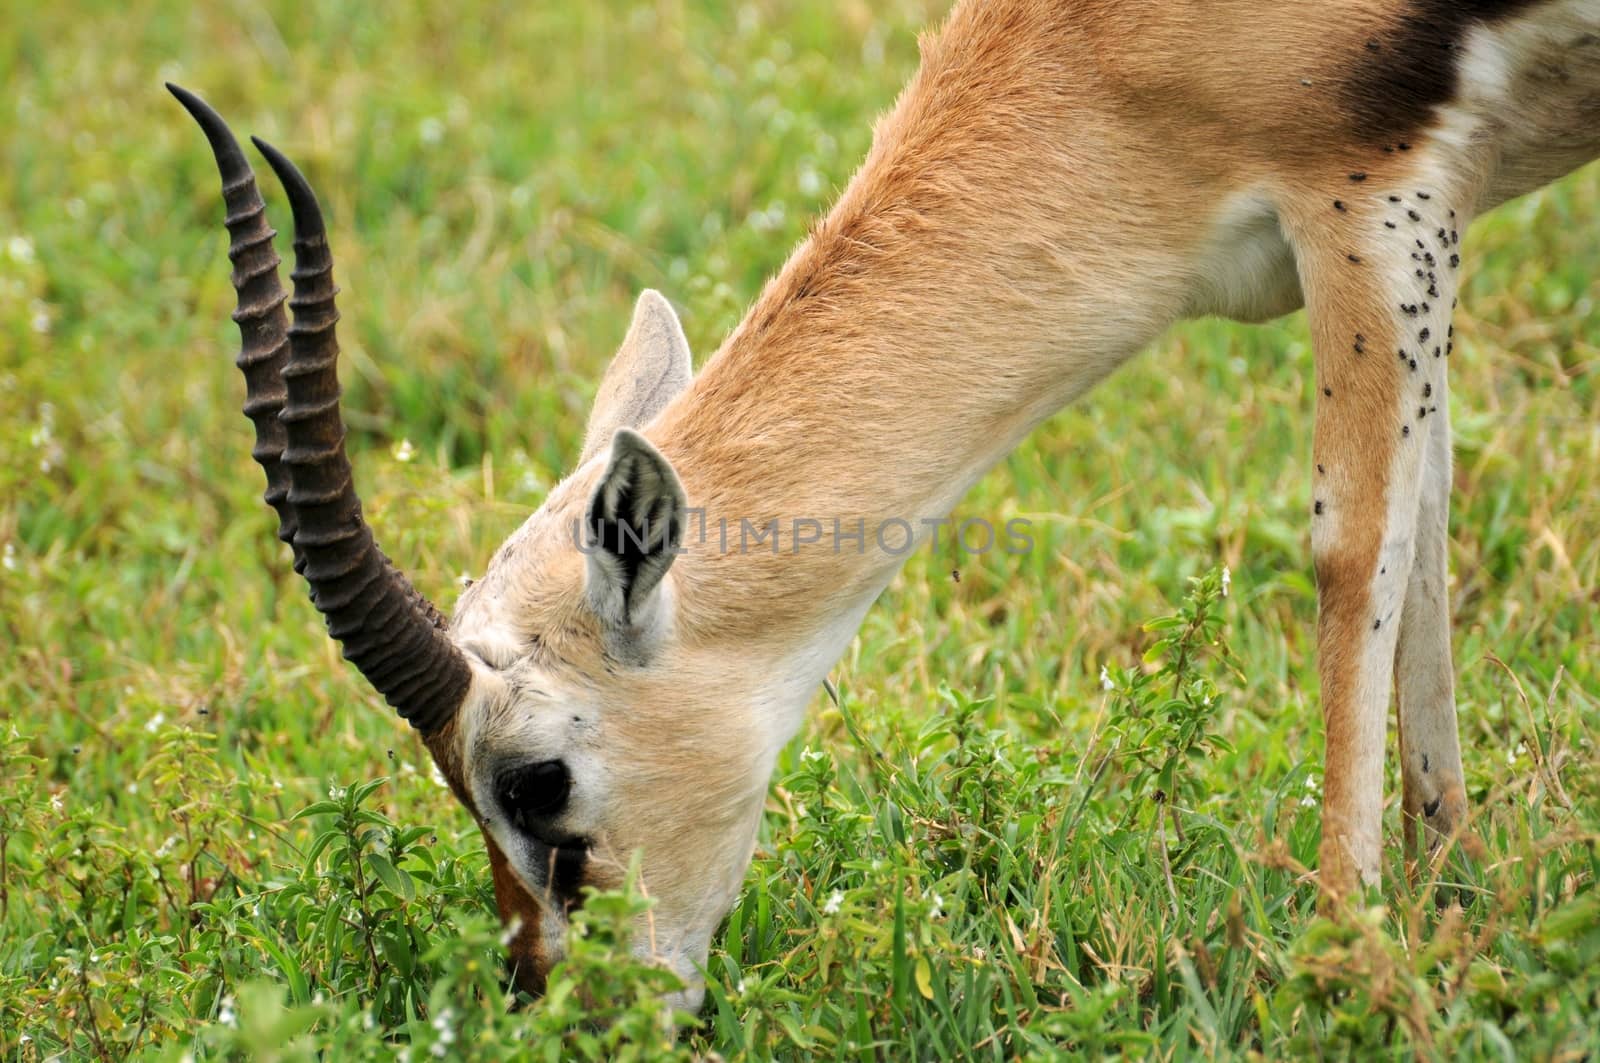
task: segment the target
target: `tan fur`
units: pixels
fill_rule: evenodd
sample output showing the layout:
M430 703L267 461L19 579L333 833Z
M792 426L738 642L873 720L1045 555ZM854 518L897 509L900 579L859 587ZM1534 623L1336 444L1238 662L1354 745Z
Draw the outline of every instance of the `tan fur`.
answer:
M961 4L942 31L923 40L923 66L881 124L863 168L695 380L643 429L713 529L720 520L933 518L945 515L970 485L1041 420L1091 387L1177 319L1212 313L1257 321L1308 304L1318 363L1314 463L1324 512L1312 518L1327 751L1324 876L1333 890L1378 875L1385 714L1404 602L1408 661L1397 677L1414 732L1441 739L1438 779L1423 778L1420 747L1406 755L1406 811L1414 816L1441 794L1430 826L1447 835L1465 815L1450 689L1441 488L1423 446L1449 448L1446 419L1412 421L1423 385L1445 395L1443 358L1415 368L1395 351L1417 345L1411 247L1453 212L1458 231L1475 214L1600 152L1600 90L1579 31L1600 29L1600 1L1558 0L1466 38L1474 63L1454 101L1422 111L1405 137L1375 133L1340 81L1407 25L1400 2L994 0ZM511 953L532 988L559 952L558 904L540 873L495 842L509 837L478 800L478 766L499 758L573 758L578 805L571 824L595 842L585 882L612 885L636 849L657 908L640 939L689 978L740 883L776 751L793 732L808 697L900 560L876 550L725 551L692 537L664 581L664 622L638 661L620 662L585 598L585 566L569 535L606 466L604 441L505 546L458 607L453 632L476 663L474 689L455 727L432 746L452 784L485 826L503 915L523 920ZM1422 317L1446 332L1453 278ZM1402 194L1428 223L1410 221L1387 197ZM1503 58L1504 84L1489 85L1487 56ZM1529 71L1570 62L1565 82Z

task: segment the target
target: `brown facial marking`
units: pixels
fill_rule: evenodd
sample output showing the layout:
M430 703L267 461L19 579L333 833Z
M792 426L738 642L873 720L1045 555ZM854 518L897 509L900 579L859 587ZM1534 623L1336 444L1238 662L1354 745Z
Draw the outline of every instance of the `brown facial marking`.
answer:
M499 913L503 924L509 927L515 922L518 926L507 947L507 964L516 988L532 995L540 995L544 992L548 961L542 952L539 930L541 913L538 903L527 890L511 867L509 861L488 833L483 835L490 860L493 884Z

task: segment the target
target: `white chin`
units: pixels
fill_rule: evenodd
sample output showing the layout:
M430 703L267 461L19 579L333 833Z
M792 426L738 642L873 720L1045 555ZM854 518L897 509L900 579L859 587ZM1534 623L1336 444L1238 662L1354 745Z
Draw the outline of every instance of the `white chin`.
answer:
M695 972L693 976L693 984L687 985L685 989L665 994L663 1001L669 1008L685 1011L691 1014L697 1014L703 1002L705 993L699 974Z

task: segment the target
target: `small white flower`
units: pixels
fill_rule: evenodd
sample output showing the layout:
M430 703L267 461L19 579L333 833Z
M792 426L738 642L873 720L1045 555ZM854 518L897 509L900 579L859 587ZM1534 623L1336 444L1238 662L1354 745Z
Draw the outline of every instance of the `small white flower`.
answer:
M802 803L797 803L796 808L796 812L797 818L805 818L807 813L805 805Z
M330 786L328 793L329 800L341 800L344 795L344 791L340 788L336 786Z
M64 798L61 792L53 793L50 800L52 811L59 814L64 812Z
M936 892L931 894L931 908L930 913L931 917L937 919L942 917L944 913L943 910L944 900L940 894Z
M363 1012L362 1026L364 1030L370 1031L375 1028L376 1024L375 1016L368 1010Z
M237 1015L234 1009L235 1000L230 994L224 997L220 1005L218 1015L218 1021L227 1026L234 1026L237 1022Z
M20 235L13 235L7 242L7 251L10 257L19 264L28 264L32 262L35 256L34 245L28 237Z
M826 915L836 915L840 910L844 897L842 891L834 889L823 906L823 913Z
M19 1045L26 1045L32 1041L31 1035L25 1033L19 1036Z
M1114 683L1109 673L1107 666L1103 665L1100 674L1100 683L1103 690L1110 691L1114 689Z
M156 712L146 723L144 729L149 733L155 733L160 726L165 722L166 718L163 712Z
M746 981L742 978L740 978L736 985L735 990L737 996L742 996L746 993L747 987Z
M1315 776L1308 775L1305 780L1305 784L1307 789L1314 792L1318 789L1319 785Z
M15 545L8 541L0 552L0 563L7 571L15 571L17 566Z
M419 124L419 137L424 145L436 145L442 138L444 131L444 124L439 118L430 116L422 120Z
M807 165L800 173L798 179L798 188L803 195L813 198L821 194L823 187L823 179L821 175L814 167Z
M1306 795L1301 799L1300 803L1302 807L1311 808L1315 808L1318 803L1316 798L1310 795Z
M432 1044L429 1049L430 1054L436 1058L444 1058L448 1053L448 1049L445 1042L441 1040Z
M1224 597L1228 597L1231 583L1231 571L1229 567L1224 566L1221 576L1221 590Z
M453 1009L446 1007L436 1014L430 1023L439 1036L439 1045L447 1045L455 1041L455 1034L452 1024L455 1018Z
M403 463L411 461L415 454L415 448L409 439L404 438L393 448L393 455L396 461Z

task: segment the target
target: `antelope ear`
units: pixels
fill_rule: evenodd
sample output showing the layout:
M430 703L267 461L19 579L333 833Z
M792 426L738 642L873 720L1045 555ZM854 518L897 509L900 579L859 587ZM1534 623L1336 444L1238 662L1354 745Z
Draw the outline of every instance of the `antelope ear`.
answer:
M691 353L679 321L669 302L659 292L647 289L638 298L630 328L601 382L587 427L580 465L599 452L620 428L642 428L688 385L692 377Z
M618 634L636 634L655 625L661 584L683 541L688 512L684 492L672 465L642 435L624 427L612 437L608 464L590 499L585 516L582 548L588 559L587 592L591 606L610 629Z

